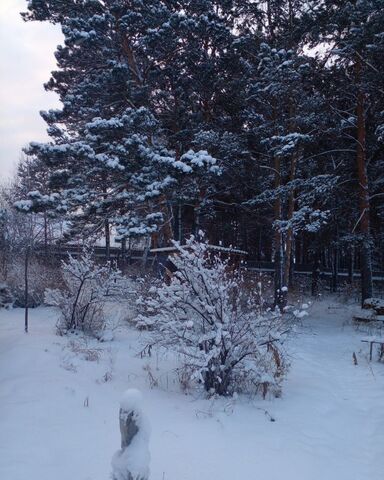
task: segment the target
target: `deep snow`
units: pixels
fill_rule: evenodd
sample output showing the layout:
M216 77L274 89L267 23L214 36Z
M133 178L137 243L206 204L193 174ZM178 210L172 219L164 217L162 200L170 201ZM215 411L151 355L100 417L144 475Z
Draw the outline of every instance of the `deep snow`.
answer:
M325 300L312 305L291 345L291 367L281 399L262 400L249 398L206 400L196 394L184 395L179 389L173 373L174 366L170 360L140 358L140 333L125 327L117 332L114 342L99 343L91 340L87 345L76 337L69 346L68 339L54 335L55 310L41 308L31 311L30 334L23 334L23 310L0 311L0 478L6 480L105 480L110 478L112 454L120 447L118 419L119 401L126 388L138 388L144 393L143 408L151 424L151 480L256 480L260 478L292 480L373 480L382 478L384 465L384 363L367 362L368 347L360 341L368 332L357 331L344 323L352 318L351 308L329 309ZM352 352L357 354L358 366L353 365Z

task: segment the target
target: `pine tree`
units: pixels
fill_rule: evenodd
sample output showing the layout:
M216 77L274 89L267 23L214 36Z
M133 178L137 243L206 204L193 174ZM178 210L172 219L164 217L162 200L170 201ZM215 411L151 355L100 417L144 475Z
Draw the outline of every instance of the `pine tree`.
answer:
M362 302L372 296L372 248L371 225L371 190L368 172L368 159L376 156L377 140L371 135L370 130L377 131L378 125L370 125L367 115L368 109L375 111L383 94L381 90L383 71L383 42L384 2L380 0L360 0L356 2L335 2L331 0L309 10L306 20L311 26L308 30L310 37L314 43L326 45L327 50L325 58L333 57L339 68L343 69L346 75L344 89L350 93L352 100L345 110L337 113L345 116L353 130L357 177L357 186L359 202L359 215L357 222L361 234L360 251L362 284Z
M189 154L181 159L172 151L167 148L161 125L151 109L151 95L154 87L147 82L148 70L153 70L150 46L153 24L168 21L169 11L161 2L155 2L149 7L137 2L68 2L30 2L26 20L45 20L61 24L65 39L65 46L59 46L56 55L59 69L45 87L58 93L64 107L58 111L42 112L49 125L48 131L53 141L47 144L32 143L27 152L38 157L49 169L51 187L57 201L56 208L66 212L71 221L76 223L77 230L81 228L107 231L110 224L114 224L121 236L142 235L155 231L159 225L168 221L164 212L164 197L169 188L174 188L179 178L201 167L213 168L216 161L208 155Z
M322 123L321 119L323 104L322 98L313 88L313 78L316 71L313 59L300 55L292 50L276 49L262 42L255 69L254 76L249 85L249 105L250 123L256 151L263 152L264 158L260 160L260 167L264 174L265 181L260 194L247 201L247 205L258 205L268 202L273 202L274 255L275 273L275 304L284 309L289 282L293 248L294 235L302 229L313 231L320 228L327 218L325 203L320 196L334 187L335 179L332 175L324 175L322 169L316 169L317 161L307 159L318 145L322 134L317 130Z
M295 259L334 269L332 288L337 288L337 268L347 261L351 272L354 261L362 263L364 296L371 295L369 256L381 260L383 200L380 150L383 142L382 10L380 1L340 2L315 2L271 0L256 2L247 0L151 1L58 1L31 0L25 20L48 21L62 25L65 43L56 50L58 67L45 87L59 94L64 108L43 113L52 141L46 144L31 144L30 151L47 172L47 191L33 190L21 206L65 214L75 233L85 236L104 231L108 251L110 229L114 228L122 238L152 234L154 245L169 244L174 236L182 241L191 232L206 229L209 240L248 249L251 258L275 259L275 303L284 308ZM348 241L360 255L350 253ZM321 45L317 54L310 48Z

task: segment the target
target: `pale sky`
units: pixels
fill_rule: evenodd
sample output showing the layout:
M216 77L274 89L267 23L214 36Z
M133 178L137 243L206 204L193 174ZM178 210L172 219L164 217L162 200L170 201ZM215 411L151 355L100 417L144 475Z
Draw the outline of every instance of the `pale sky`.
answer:
M57 107L59 103L56 95L45 91L43 85L50 77L50 73L55 67L54 52L58 44L62 42L62 37L59 27L55 27L47 23L33 22L24 22L18 13L26 10L27 1L23 0L0 0L0 180L13 174L23 147L31 141L42 141L47 139L46 125L39 115L39 111Z

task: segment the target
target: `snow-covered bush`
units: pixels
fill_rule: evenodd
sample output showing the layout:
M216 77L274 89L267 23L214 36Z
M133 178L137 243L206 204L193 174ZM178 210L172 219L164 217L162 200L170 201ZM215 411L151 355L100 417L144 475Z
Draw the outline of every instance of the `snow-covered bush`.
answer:
M142 311L136 320L142 329L146 324L152 332L154 345L167 349L180 355L184 380L186 375L204 385L205 390L211 394L229 395L236 391L254 392L260 390L264 397L269 390L276 395L280 394L281 383L287 368L287 364L283 348L283 342L288 330L281 315L272 311L263 311L260 299L260 283L252 289L246 289L241 272L232 268L229 261L222 258L220 252L211 250L205 241L198 242L192 236L185 246L175 243L178 253L170 258L176 269L169 282L159 282L138 300L138 309Z
M62 261L62 270L64 282L64 289L46 290L45 303L60 308L61 314L57 325L58 333L63 334L69 331L77 330L96 335L100 335L106 326L106 317L105 306L108 301L122 296L125 289L126 282L120 271L113 268L110 264L104 265L98 265L94 260L91 248L85 247L79 259L69 255L68 261Z

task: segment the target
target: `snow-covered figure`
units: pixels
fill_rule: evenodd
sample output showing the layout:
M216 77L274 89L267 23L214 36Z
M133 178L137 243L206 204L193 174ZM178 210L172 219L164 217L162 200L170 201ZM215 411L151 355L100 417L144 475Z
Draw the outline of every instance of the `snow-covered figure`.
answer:
M228 259L223 259L219 252L213 251L205 241L198 242L192 235L185 246L175 243L178 252L171 258L176 270L168 283L160 282L138 300L138 307L141 313L138 319L138 327L153 329L153 344L180 355L183 376L201 383L209 394L230 395L237 391L255 392L259 391L265 396L268 391L279 394L281 382L287 367L282 346L287 328L281 315L277 312L264 312L261 301L260 284L247 288L241 272L233 270Z
M120 411L119 415L121 436L121 449L116 452L112 460L112 480L148 480L149 476L149 467L150 457L148 445L149 443L149 424L142 411L142 395L137 389L129 389L124 394L120 403Z

